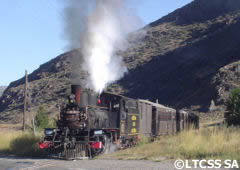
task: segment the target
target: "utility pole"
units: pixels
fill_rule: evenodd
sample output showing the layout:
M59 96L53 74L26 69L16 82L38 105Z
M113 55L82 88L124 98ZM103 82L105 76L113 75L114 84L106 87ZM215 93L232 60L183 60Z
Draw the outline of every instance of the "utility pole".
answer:
M28 77L27 70L25 70L25 83L24 98L24 103L23 118L23 131L25 131L25 119L27 107L27 97L28 83Z

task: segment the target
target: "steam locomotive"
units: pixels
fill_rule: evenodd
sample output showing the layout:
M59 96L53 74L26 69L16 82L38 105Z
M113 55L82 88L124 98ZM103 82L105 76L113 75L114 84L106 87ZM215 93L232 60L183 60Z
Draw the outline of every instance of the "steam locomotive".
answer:
M137 100L120 95L107 92L104 92L100 95L88 89L83 89L78 85L71 85L71 93L68 104L61 106L59 118L57 122L57 128L46 128L44 131L44 140L38 144L41 149L46 149L51 156L55 156L66 159L89 158L104 153L110 152L116 149L120 149L133 146L137 144L139 140L139 134L154 138L161 135L169 134L173 134L187 128L192 125L197 128L199 120L198 116L186 112L181 110L177 110L146 100Z

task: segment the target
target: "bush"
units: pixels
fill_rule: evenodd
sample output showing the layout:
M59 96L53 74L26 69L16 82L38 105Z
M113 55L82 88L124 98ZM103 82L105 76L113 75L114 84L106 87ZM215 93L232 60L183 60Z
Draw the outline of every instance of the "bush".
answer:
M228 125L228 126L233 125L240 125L240 88L235 89L231 90L229 97L227 101L227 112L225 114L225 118Z
M40 142L40 138L39 136L35 136L32 134L24 134L20 135L14 139L13 138L10 142L10 146L9 149L11 154L13 154L17 156L24 156L37 157L41 157L46 156L46 154L44 150L39 149L38 144L39 140Z
M10 153L9 152L9 150L11 141L22 135L22 131L2 131L1 129L0 134L0 154Z
M47 113L43 107L41 106L40 106L36 117L35 118L36 125L37 129L42 130L40 129L47 128L49 125L49 119Z

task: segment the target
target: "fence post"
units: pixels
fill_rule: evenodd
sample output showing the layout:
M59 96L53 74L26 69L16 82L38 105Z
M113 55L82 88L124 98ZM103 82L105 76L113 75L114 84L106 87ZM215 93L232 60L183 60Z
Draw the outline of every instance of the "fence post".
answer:
M35 123L35 118L34 116L32 120L33 130L34 136L36 136Z

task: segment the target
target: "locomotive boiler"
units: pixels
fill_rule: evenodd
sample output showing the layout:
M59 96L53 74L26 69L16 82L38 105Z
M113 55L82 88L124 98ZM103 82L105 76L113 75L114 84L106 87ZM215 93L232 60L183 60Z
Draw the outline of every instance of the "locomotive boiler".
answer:
M198 127L199 117L181 110L177 110L164 106L160 104L151 102L147 100L133 99L128 97L107 92L100 93L100 95L89 89L83 89L78 85L71 85L71 94L68 99L68 103L60 107L60 111L59 118L57 122L57 128L46 128L44 131L44 137L43 141L39 143L39 147L47 150L50 156L55 156L67 159L90 158L99 154L106 153L119 149L130 147L136 145L138 142L139 133L152 138L162 135L173 134L187 128L191 125Z

